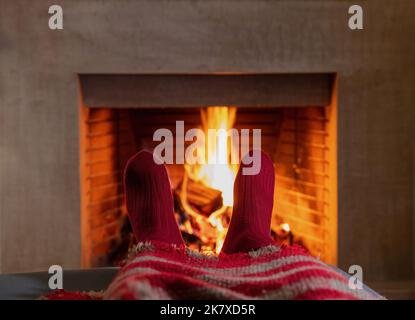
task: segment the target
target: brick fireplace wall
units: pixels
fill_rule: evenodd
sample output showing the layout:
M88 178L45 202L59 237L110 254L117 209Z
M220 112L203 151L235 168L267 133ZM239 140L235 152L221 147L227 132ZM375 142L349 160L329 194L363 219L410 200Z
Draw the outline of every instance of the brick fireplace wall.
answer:
M235 129L261 129L261 148L272 157L276 171L275 202L271 229L275 232L282 223L289 223L295 243L301 243L313 254L325 262L335 264L337 257L337 177L331 168L336 168L336 144L335 140L336 116L335 105L323 107L292 106L288 107L235 107ZM185 131L202 125L201 108L90 108L81 104L80 128L81 192L82 267L95 267L113 265L113 254L121 255L127 253L119 248L122 236L121 231L126 212L122 181L123 170L128 159L139 150L145 148L152 150L161 142L153 140L153 133L160 128L167 128L176 134L176 120L185 121ZM167 168L173 189L182 182L184 171L183 164L170 164ZM192 143L186 140L183 146L187 147ZM175 150L180 147L173 142Z
M80 267L81 253L79 159L79 94L78 73L172 73L247 72L257 73L336 72L338 76L338 164L339 187L338 264L345 269L352 264L362 265L367 280L407 279L414 276L415 257L414 242L414 169L415 65L413 58L415 54L415 2L398 0L390 6L388 0L364 1L365 30L351 31L347 26L347 9L355 1L158 1L87 1L59 1L64 10L64 30L52 31L47 28L49 1L37 1L28 6L26 1L0 1L0 178L0 273L45 270L52 264L59 264L66 268Z

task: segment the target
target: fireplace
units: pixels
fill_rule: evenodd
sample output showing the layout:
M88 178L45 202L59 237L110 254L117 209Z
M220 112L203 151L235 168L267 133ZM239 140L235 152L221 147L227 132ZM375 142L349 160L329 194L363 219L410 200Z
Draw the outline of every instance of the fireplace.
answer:
M153 140L153 133L161 127L176 133L176 121L183 121L185 131L192 128L210 128L218 121L212 121L212 117L223 117L215 120L226 120L229 127L237 129L261 129L261 146L272 158L275 164L276 182L272 227L272 235L279 242L301 244L323 261L335 264L337 259L337 166L335 77L331 74L300 74L236 75L80 75L81 93L80 131L82 251L83 267L114 265L122 259L133 240L127 217L122 182L123 169L129 157L142 148L153 149L161 142ZM167 166L175 201L176 216L187 245L197 250L218 253L231 215L231 205L226 208L225 191L204 179L189 178L189 168L182 164L171 164ZM229 171L234 173L238 168L229 164ZM192 142L185 142L185 148ZM231 147L229 142L227 153Z

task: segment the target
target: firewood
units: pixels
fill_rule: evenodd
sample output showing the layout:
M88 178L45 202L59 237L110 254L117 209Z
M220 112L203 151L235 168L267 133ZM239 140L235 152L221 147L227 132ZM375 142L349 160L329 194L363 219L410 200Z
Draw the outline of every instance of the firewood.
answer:
M187 185L187 200L190 205L195 208L203 215L207 217L213 212L218 209L222 206L222 195L221 191L211 188L207 186L201 182L189 179Z

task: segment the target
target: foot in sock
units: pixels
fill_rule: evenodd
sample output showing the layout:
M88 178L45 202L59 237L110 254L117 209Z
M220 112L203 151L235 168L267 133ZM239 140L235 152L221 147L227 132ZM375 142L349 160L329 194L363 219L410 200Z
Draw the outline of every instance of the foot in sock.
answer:
M259 154L261 158L261 167L260 172L256 175L242 175L242 167L249 167L242 163L237 174L234 185L234 204L232 216L230 224L222 250L223 253L228 254L243 252L247 252L275 243L271 237L270 232L273 202L274 196L274 188L275 174L272 160L270 159L268 155L261 151Z
M152 240L183 246L184 242L174 216L173 199L167 172L165 166L157 164L154 162L152 153L144 150L139 152L128 160L124 174L124 187L126 196L127 208L129 217L135 237L138 242Z

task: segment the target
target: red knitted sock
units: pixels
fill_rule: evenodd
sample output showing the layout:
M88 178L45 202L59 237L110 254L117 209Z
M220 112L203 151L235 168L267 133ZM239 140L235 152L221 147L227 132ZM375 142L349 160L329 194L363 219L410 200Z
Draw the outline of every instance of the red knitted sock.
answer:
M275 243L270 234L271 219L273 203L275 174L272 160L262 150L260 154L261 160L261 167L260 172L256 175L242 175L242 167L250 167L241 163L234 185L234 204L232 216L230 224L222 250L226 254L245 252Z
M178 245L185 245L174 216L173 199L167 172L164 165L159 165L154 162L152 153L144 150L139 152L128 160L124 174L124 185L127 203L127 208L131 225L137 241L155 240Z

